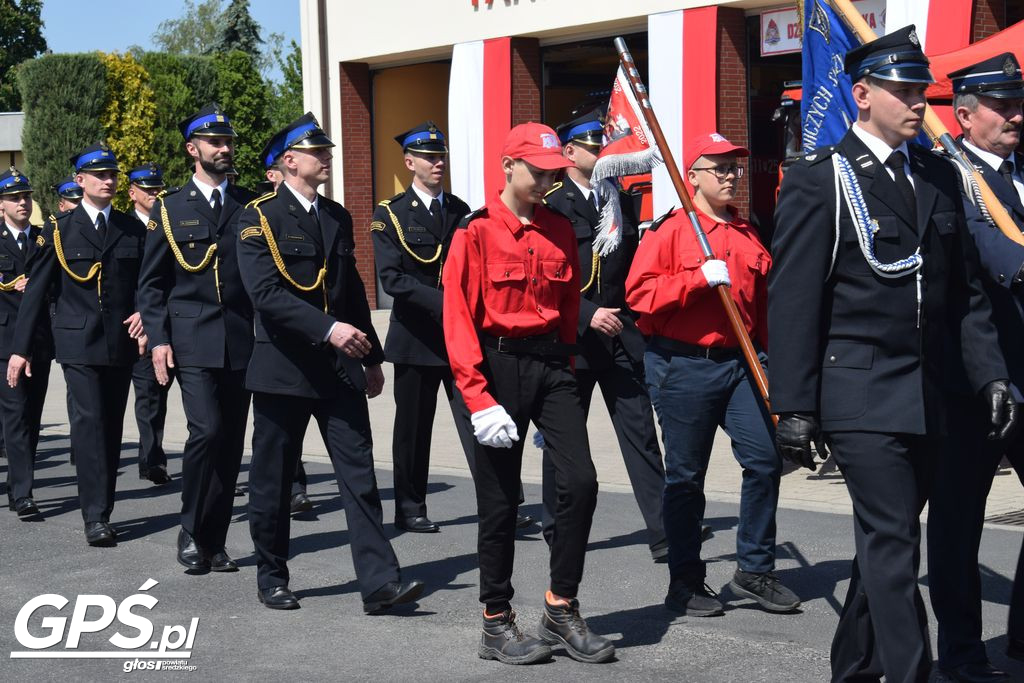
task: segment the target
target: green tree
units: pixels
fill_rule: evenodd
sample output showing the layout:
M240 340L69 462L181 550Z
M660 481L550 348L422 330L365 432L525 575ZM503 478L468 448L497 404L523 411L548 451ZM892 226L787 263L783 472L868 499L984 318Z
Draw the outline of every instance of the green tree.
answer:
M303 114L303 92L301 50L296 41L291 40L289 52L284 55L278 54L278 63L284 78L280 84L274 84L274 94L270 103L270 110L271 130L275 132Z
M105 133L102 122L107 103L106 70L97 53L45 55L24 63L18 70L17 77L25 119L23 134L23 150L26 160L26 172L39 192L35 195L45 213L55 211L56 198L47 188L72 172L69 158L86 146L103 138Z
M146 69L129 54L101 54L100 58L106 69L107 100L101 122L105 130L106 141L118 159L122 171L117 194L114 200L115 207L126 211L130 209L131 202L128 196L128 171L143 162L153 160L154 120L156 116L156 102Z
M220 26L218 38L209 51L213 53L227 53L233 50L239 50L246 53L255 60L259 60L261 56L261 46L264 42L260 35L260 25L251 17L248 0L231 0L230 4L220 17Z
M176 54L199 55L207 53L218 40L223 0L202 0L198 5L192 0L185 0L183 4L183 13L180 18L167 20L160 23L151 38L155 46L161 51Z
M263 167L258 158L260 150L271 133L268 111L268 92L265 84L258 74L253 58L248 54L239 50L214 55L213 62L217 77L217 89L218 101L230 119L237 136L235 151L235 167L239 172L238 184L251 187L263 179L264 173Z
M16 80L16 70L21 63L38 55L48 48L42 33L43 23L41 19L41 0L0 0L0 111L21 111L21 99Z

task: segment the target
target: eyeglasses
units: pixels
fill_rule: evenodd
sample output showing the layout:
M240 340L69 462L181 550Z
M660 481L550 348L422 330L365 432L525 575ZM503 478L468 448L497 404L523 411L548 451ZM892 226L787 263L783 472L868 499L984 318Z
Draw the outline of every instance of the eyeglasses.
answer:
M743 177L744 173L744 168L734 164L727 165L721 164L716 166L702 167L694 167L690 170L699 171L708 171L714 174L719 181L724 181L729 175L733 175L738 179Z

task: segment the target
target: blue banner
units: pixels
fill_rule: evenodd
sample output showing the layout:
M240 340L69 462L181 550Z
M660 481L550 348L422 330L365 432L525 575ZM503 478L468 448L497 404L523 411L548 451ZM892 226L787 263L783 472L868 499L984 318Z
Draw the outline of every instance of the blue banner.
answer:
M801 100L802 144L805 154L819 147L836 144L845 135L857 114L851 91L851 79L844 71L844 56L850 48L860 45L860 41L823 0L806 0L805 5L802 56L802 95Z

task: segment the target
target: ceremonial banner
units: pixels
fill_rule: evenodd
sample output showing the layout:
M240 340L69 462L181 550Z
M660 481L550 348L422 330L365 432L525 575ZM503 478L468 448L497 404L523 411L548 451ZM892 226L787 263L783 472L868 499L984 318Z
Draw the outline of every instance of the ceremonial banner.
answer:
M667 145L677 160L682 160L684 142L701 134L717 131L718 88L717 77L717 6L653 14L648 16L649 85L652 105L663 130ZM659 216L680 203L676 191L663 165L652 171L654 216Z
M450 75L448 121L449 168L452 192L463 199L474 209L483 205L488 195L503 187L503 176L500 166L500 151L511 126L511 47L509 37L455 44Z
M835 144L843 137L856 117L856 109L851 92L851 79L844 71L845 52L861 43L835 13L825 0L807 0L804 6L804 30L803 37L801 118L803 122L802 145L805 154L818 147Z

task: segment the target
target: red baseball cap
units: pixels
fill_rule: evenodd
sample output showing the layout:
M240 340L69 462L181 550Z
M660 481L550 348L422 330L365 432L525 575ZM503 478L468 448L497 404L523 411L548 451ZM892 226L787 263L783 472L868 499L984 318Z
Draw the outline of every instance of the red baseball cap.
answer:
M733 154L739 157L749 156L749 151L745 148L735 145L718 133L704 134L692 139L686 148L684 158L685 169L689 170L699 157L706 155Z
M552 170L572 167L574 164L562 155L562 146L557 135L553 129L543 124L531 122L518 125L511 129L503 146L501 154L515 159L520 159L537 168L544 170Z

